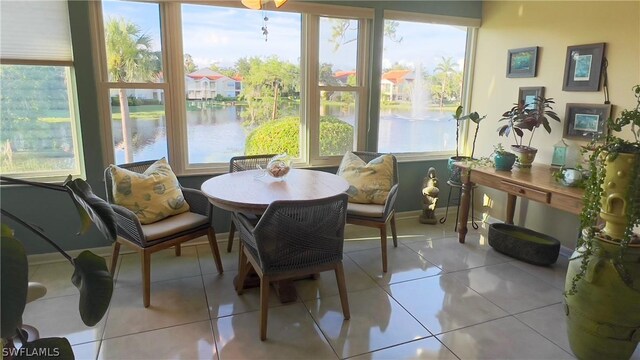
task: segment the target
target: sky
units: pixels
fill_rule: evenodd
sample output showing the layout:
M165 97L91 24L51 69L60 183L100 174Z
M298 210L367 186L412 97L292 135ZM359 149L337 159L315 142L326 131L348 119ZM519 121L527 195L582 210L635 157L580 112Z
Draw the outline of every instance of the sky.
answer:
M231 67L237 59L248 56L257 56L266 57L276 55L281 59L299 65L300 54L301 14L199 5L183 4L182 8L184 52L190 54L198 67L203 68L215 64L224 67ZM386 38L384 44L383 67L388 67L395 63L406 64L412 67L419 61L428 73L440 62L442 57L452 57L458 65L458 70L462 70L466 38L466 29L457 27L422 23L400 22L397 33L397 38L402 38L401 42L393 42ZM142 31L152 37L155 51L161 50L159 8L158 4L114 1L103 1L103 12L105 19L122 17L139 25ZM334 64L333 70L353 70L356 62L356 42L344 44L335 52L333 44L329 42L332 22L322 17L320 29L320 61ZM261 29L267 16L268 42L264 38Z

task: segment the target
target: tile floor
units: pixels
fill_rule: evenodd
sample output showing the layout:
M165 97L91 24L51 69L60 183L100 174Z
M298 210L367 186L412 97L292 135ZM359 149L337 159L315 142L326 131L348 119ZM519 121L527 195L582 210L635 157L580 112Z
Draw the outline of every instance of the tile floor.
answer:
M389 249L389 273L382 274L377 230L348 225L344 261L351 319L343 321L335 278L331 272L323 273L318 280L296 280L298 301L284 305L271 295L268 323L268 341L259 341L259 294L257 289L246 290L242 296L237 295L232 286L233 277L237 274L237 244L232 253L225 253L226 243L220 243L225 273L218 276L208 244L183 247L182 257L174 257L172 249L152 256L151 307L145 309L142 304L138 255L126 254L119 263L111 306L106 316L96 327L88 328L82 324L77 309L79 296L70 281L71 268L64 264L33 265L30 269L30 280L42 282L49 288L47 296L27 305L23 322L36 326L43 336L65 336L72 343L77 359L346 359L558 359L573 358L567 339L565 323L561 302L567 259L561 257L553 267L541 268L523 263L498 253L488 246L484 229L469 231L466 244L459 244L451 223L435 226L419 224L415 218L398 220L399 247Z

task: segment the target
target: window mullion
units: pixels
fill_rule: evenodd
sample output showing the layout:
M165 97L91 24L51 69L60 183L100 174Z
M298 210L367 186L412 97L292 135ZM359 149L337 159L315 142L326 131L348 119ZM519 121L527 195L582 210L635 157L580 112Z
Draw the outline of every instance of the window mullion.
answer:
M318 76L319 54L319 18L317 15L303 14L304 42L304 48L303 55L306 59L303 63L305 76L304 80L306 84L305 88L306 95L303 100L305 104L304 111L306 122L308 145L306 147L308 152L307 161L312 164L318 159L320 150L319 146L320 128L319 124L320 120L320 105L319 101L320 93Z
M185 172L188 162L188 146L186 138L186 111L184 97L179 95L185 93L183 76L183 57L181 11L180 3L166 2L161 4L161 16L162 24L161 28L163 47L164 70L166 75L165 104L165 110L167 125L167 144L170 163L177 173L181 174Z

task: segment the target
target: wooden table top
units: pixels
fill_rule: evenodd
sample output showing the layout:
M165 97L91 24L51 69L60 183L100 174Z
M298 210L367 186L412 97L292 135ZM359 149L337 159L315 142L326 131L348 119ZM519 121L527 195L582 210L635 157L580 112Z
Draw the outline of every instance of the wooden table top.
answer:
M202 184L201 189L213 205L229 211L260 214L264 212L270 203L277 200L311 200L329 197L345 192L349 186L348 182L339 176L326 172L302 169L291 169L285 180L281 181L268 175L260 176L263 172L262 170L251 170L224 174L211 178Z
M532 167L528 170L519 169L514 167L512 171L499 171L492 167L475 167L471 168L471 181L474 182L481 174L485 174L493 178L505 181L523 184L527 184L527 186L550 192L562 193L572 197L581 199L584 195L584 190L577 187L567 187L557 182L553 177L553 171L557 170L545 164L540 164L534 163ZM456 165L462 168L469 169L469 165L461 163L456 163Z

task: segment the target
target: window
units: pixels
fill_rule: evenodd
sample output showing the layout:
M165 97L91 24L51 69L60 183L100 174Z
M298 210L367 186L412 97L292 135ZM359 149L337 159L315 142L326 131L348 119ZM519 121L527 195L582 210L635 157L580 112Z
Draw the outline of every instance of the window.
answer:
M455 150L456 142L456 124L451 117L458 105L465 104L463 86L465 71L465 62L469 28L460 26L413 21L420 16L413 15L411 21L403 20L409 15L392 12L385 12L383 66L381 77L378 151L398 153L419 153L446 154Z
M106 78L104 96L108 96L109 129L113 146L111 155L116 164L158 159L168 156L167 124L165 102L167 89L164 77L159 4L116 1L102 1L104 52L106 64L101 77Z
M183 4L181 8L182 16L182 41L185 61L184 70L186 97L186 125L188 157L188 165L218 163L227 163L232 156L257 153L286 151L290 155L299 159L305 154L300 151L301 116L300 101L301 75L301 13L269 12L265 15L260 12L244 8L228 8L216 6ZM261 26L268 28L266 36L260 30ZM273 144L273 149L264 147Z
M363 22L357 19L329 17L319 17L319 50L318 67L319 113L320 117L319 130L319 145L318 158L324 158L334 156L341 156L347 151L356 150L359 112L365 112L358 106L365 92L362 66L358 65L363 28Z
M19 178L36 178L42 181L60 181L70 174L76 176L83 176L82 156L76 102L67 1L31 2L11 2L2 3L0 54L2 62L0 66L0 173Z

